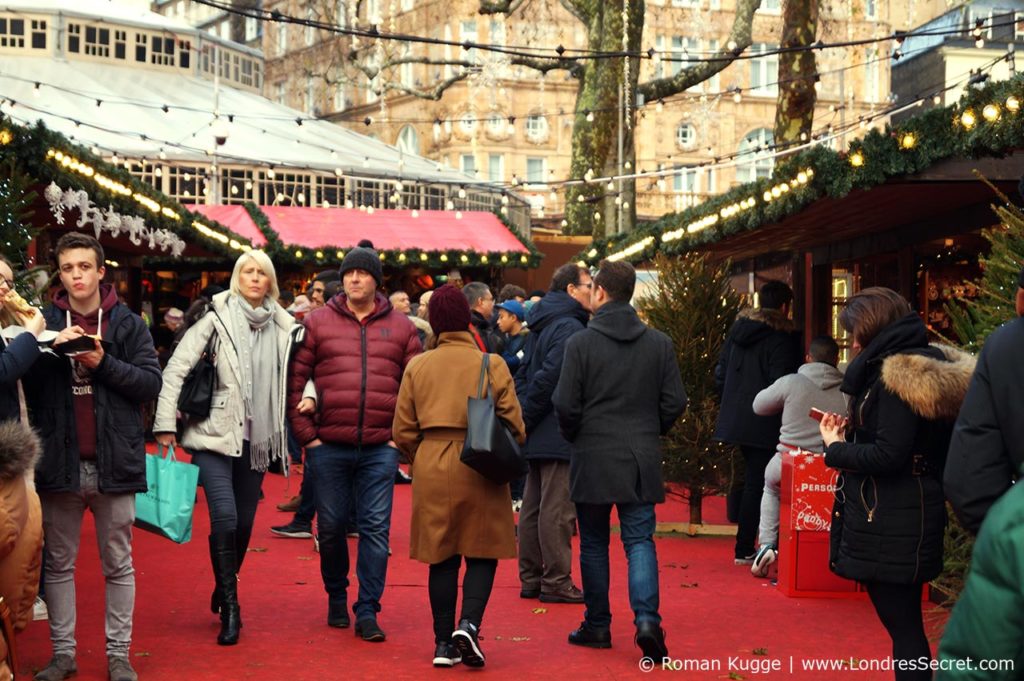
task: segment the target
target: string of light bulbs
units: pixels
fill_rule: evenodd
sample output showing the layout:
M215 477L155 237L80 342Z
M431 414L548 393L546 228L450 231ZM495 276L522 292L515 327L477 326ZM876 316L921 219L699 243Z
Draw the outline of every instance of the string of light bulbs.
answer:
M217 0L191 0L196 3L219 9L228 13L267 22L291 24L337 34L382 41L424 44L500 53L530 59L546 59L557 62L571 62L578 60L617 59L622 58L651 59L660 52L653 47L645 51L603 51L564 47L560 45L553 49L528 46L513 46L467 41L458 41L400 33L383 32L376 26L369 28L352 28L317 20L295 17L275 9L269 10L252 7L239 7ZM820 40L808 45L781 47L754 55L730 53L738 46L727 46L729 56L713 56L690 61L694 63L713 63L743 59L750 59L771 55L830 49L893 41L900 44L909 37L953 35L965 33L962 27L947 29L916 29L908 31L898 31L879 37L826 43ZM1015 19L1000 21L979 19L975 23L974 33L989 29L1016 25Z

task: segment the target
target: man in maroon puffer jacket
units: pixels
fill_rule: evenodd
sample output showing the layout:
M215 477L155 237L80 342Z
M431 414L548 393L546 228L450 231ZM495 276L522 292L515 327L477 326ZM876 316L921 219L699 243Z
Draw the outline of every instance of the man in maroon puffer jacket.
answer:
M398 452L390 442L396 398L405 365L422 350L416 329L404 314L394 310L387 298L376 290L381 286L382 270L378 254L371 248L354 247L344 258L340 269L344 290L305 318L306 335L292 362L288 405L298 405L308 378L312 378L317 391L317 414L301 414L292 406L288 413L296 440L306 446L306 468L312 476L316 500L322 577L328 596L328 625L343 628L350 624L347 608L349 558L346 536L350 498L354 490L359 537L356 573L359 583L359 596L353 607L356 620L356 634L367 641L382 642L386 637L376 621L386 577L394 481L398 465Z

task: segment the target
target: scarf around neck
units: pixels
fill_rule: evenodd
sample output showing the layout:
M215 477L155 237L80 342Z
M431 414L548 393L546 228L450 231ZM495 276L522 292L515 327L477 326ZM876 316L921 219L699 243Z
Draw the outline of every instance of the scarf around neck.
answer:
M232 294L228 299L228 310L236 341L246 418L249 425L249 437L252 469L264 472L272 459L283 456L286 444L285 424L280 420L281 394L281 370L277 348L277 338L273 325L274 309L271 299L266 297L260 306L253 308L245 299Z

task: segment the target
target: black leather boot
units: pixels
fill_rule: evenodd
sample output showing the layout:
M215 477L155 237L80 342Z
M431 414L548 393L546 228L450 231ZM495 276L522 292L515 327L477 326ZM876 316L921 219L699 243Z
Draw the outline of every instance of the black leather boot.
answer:
M237 594L237 555L236 539L234 531L210 535L211 556L215 581L221 596L220 610L221 628L216 641L220 645L232 645L237 644L241 627L240 610Z

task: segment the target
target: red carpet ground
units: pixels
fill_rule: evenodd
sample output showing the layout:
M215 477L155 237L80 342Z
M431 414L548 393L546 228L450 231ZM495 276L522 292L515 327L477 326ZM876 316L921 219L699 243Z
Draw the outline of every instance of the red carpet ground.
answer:
M144 681L264 679L312 680L350 677L400 679L466 674L466 669L436 670L431 667L433 644L426 584L427 567L408 559L410 486L396 486L391 544L393 548L380 622L389 637L385 644L369 644L356 639L351 631L326 627L326 600L311 540L284 539L271 536L268 527L291 519L274 508L298 489L298 478L291 479L289 490L282 476L268 475L250 552L241 577L240 595L244 625L239 645L226 648L215 645L218 619L207 610L212 583L207 549L208 515L201 493L191 542L180 546L143 531L135 531L137 594L132 662ZM805 660L852 657L856 667L889 656L888 638L866 601L785 598L765 581L752 578L747 568L732 565L732 539L669 536L656 540L661 570L661 604L670 655L684 665L707 665L711 670L677 672L676 679L892 679L891 673L843 669L839 671L800 671ZM502 562L483 628L488 677L498 679L586 678L591 679L640 678L639 651L635 647L626 590L625 558L616 536L612 540L612 650L581 649L567 645L566 636L582 619L583 606L545 604L520 598L515 561ZM92 522L85 522L78 572L78 680L106 679L103 625L103 585ZM19 637L20 669L29 678L51 655L46 622L35 622ZM658 507L660 521L684 521L689 510L677 502ZM706 521L722 522L722 500L706 500ZM780 671L756 673L775 663Z

